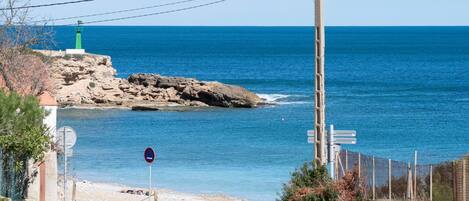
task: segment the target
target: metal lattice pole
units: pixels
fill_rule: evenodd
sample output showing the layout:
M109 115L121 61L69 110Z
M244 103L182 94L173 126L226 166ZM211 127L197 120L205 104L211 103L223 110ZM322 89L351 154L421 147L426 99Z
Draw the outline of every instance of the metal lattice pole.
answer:
M316 141L315 145L314 150L315 157L314 158L317 164L322 165L326 165L325 148L325 89L324 66L325 44L325 36L323 14L323 0L315 0L315 106L314 110L315 126Z

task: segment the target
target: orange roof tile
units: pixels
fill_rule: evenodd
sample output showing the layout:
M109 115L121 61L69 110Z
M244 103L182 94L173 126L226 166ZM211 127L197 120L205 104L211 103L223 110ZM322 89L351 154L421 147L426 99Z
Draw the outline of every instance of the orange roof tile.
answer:
M56 100L50 93L51 92L45 91L39 96L38 97L39 101L41 106L58 106L58 104Z

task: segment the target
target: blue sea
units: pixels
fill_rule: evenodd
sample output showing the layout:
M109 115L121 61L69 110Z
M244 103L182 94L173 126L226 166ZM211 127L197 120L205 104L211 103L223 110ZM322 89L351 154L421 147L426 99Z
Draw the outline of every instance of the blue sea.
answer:
M71 162L71 174L81 179L145 187L148 179L148 167L143 158L143 151L148 146L155 147L159 159L153 165L153 182L156 186L184 192L224 194L257 201L275 200L282 187L297 166L312 160L312 145L307 143L306 131L313 128L313 43L314 33L312 27L84 27L83 42L87 52L110 55L120 78L137 72L156 73L168 76L192 77L202 80L212 80L243 86L278 105L251 109L228 109L220 108L200 109L183 112L136 112L119 109L60 109L58 116L59 124L72 126L78 132L78 139ZM414 150L419 150L419 160L423 163L434 163L456 159L469 151L469 27L327 27L326 32L326 81L327 121L338 129L356 129L359 143L345 148L379 157L408 161L412 159ZM66 49L74 46L74 27L56 27L57 49Z

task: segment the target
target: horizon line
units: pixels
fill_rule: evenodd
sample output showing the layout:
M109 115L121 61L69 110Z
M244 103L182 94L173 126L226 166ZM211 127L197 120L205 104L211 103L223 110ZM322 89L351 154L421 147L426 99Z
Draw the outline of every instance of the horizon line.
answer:
M312 25L82 25L82 27L315 27ZM469 23L468 25L326 25L326 27L469 27ZM75 27L72 25L46 25L44 26L59 27Z

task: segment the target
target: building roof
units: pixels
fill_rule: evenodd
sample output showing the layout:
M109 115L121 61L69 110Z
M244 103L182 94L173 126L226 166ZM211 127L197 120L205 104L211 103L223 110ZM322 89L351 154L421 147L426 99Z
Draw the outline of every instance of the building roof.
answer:
M56 100L51 94L50 92L46 91L39 95L38 98L41 106L58 106L58 104Z

